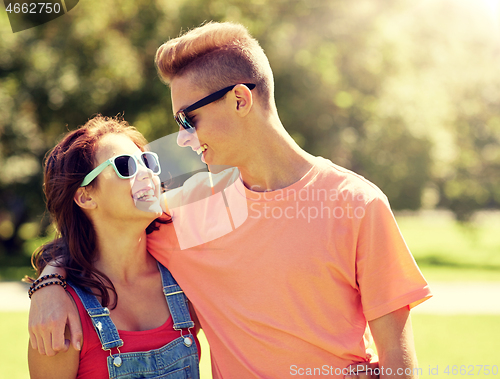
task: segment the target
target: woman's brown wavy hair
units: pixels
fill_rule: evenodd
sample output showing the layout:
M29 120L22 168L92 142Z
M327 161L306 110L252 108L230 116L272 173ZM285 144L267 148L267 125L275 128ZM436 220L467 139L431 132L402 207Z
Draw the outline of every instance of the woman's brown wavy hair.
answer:
M111 307L116 307L117 299L116 290L107 276L95 268L94 263L97 256L96 235L93 224L74 200L74 196L84 178L96 165L96 152L100 140L107 134L126 134L142 151L147 143L142 134L120 117L109 118L98 115L79 128L67 134L48 154L45 161L43 190L46 198L46 204L56 229L56 236L54 240L42 246L33 253L32 262L38 277L45 266L52 261L58 266L66 270L68 279L81 286L91 288L94 293L101 298L102 306L108 306L110 302L109 290L114 294L114 300ZM145 229L148 234L158 229L157 223L172 222L156 219ZM88 187L95 187L95 179Z

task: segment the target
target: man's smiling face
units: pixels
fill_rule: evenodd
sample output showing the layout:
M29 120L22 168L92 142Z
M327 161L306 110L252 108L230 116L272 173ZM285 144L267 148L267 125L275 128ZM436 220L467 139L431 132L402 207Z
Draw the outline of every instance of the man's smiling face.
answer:
M209 165L235 165L235 159L243 147L237 141L241 140L241 129L238 131L238 117L235 117L233 110L234 102L234 96L230 90L222 99L206 105L187 114L191 124L197 129L193 134L180 127L177 143L182 147L190 147L195 151L202 154L202 160ZM175 115L180 110L184 109L210 94L209 91L196 85L189 75L173 78L171 84L172 108Z

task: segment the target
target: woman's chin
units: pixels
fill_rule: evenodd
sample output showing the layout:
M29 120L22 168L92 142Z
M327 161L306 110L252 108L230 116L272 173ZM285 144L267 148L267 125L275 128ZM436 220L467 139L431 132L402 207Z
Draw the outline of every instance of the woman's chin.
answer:
M163 211L161 207L160 203L158 200L154 201L144 201L137 200L135 203L136 208L141 211L151 213L155 215L155 218L159 217L162 215Z

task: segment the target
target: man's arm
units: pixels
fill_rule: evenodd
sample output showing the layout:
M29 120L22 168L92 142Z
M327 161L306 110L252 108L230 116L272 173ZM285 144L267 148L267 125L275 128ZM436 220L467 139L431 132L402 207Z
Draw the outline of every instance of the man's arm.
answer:
M417 367L418 365L414 346L409 307L404 307L395 311L373 320L368 323L370 327L379 356L380 377L392 377L412 379L418 378Z
M41 355L53 356L59 352L68 350L70 342L65 339L65 331L66 325L68 325L71 339L71 343L76 350L81 350L82 331L78 311L64 289L60 286L49 286L38 290L32 295L29 316L29 328L30 342L32 349L37 350ZM41 275L45 275L55 273L65 276L66 272L61 268L47 265L44 269Z

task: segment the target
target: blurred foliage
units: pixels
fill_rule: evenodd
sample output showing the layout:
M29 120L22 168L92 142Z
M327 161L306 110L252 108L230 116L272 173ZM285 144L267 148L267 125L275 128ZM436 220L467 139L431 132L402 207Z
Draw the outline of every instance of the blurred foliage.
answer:
M42 189L42 164L44 155L66 132L82 124L95 113L114 115L121 113L151 141L176 131L172 116L169 89L158 80L153 61L156 49L163 42L208 20L242 22L261 43L269 58L275 75L277 104L282 121L296 141L309 152L326 157L361 174L382 188L396 210L439 206L451 209L459 220L467 221L477 209L498 207L500 203L500 64L499 17L492 17L486 0L423 0L417 3L407 0L359 0L352 2L337 0L155 0L84 0L66 15L39 27L12 34L6 12L0 14L0 264L28 257L39 243L50 234L50 220L45 216Z

